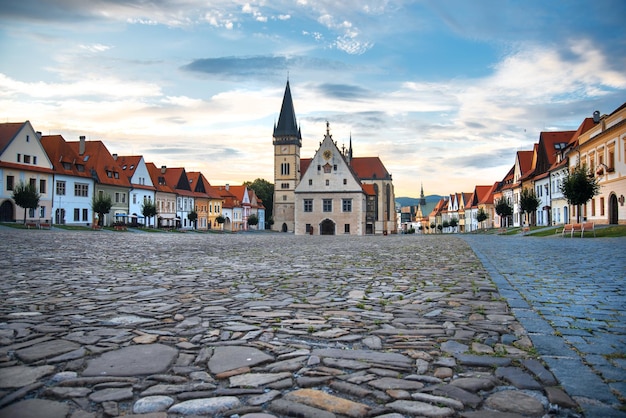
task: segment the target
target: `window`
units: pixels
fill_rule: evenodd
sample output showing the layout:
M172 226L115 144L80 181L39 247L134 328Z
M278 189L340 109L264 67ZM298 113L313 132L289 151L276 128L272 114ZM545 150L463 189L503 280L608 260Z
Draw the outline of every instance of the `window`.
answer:
M14 176L12 176L8 175L6 179L6 190L8 191L12 191L14 187Z
M352 199L342 199L342 211L345 212L351 212L352 210Z
M115 203L120 203L120 193L116 192L115 195Z
M17 161L18 163L21 162L21 155L19 152L17 155Z
M332 212L332 199L323 199L323 212Z
M135 192L133 195L133 204L136 204L137 202L137 195ZM144 201L145 203L145 198Z
M325 185L328 186L329 186L329 179L326 179L325 181Z
M79 220L80 213L80 209L78 208L74 208L74 222L78 222L80 219Z
M347 185L347 179L344 178L343 180L343 184L346 185Z
M313 210L313 200L311 199L304 199L304 212L312 212Z
M591 201L591 216L595 216L595 211L596 203L595 199L592 198Z
M281 163L281 175L289 175L290 173L290 164L288 163Z
M34 189L36 189L36 179L32 178L29 181L30 186Z
M88 221L88 209L84 208L82 210L82 220L84 221Z
M281 183L281 189L289 189L289 183Z
M344 227L344 233L349 234L350 232L350 224L345 224Z
M331 165L328 163L326 163L323 168L324 168L324 173L331 173Z
M110 171L108 170L107 169L106 174L108 178L112 178L112 174L114 174Z
M114 178L119 179L119 173L118 172L114 172Z
M31 156L29 155L24 155L23 162L26 164L30 164L31 162Z
M46 186L46 180L44 179L40 179L40 187L39 192L42 194L46 194L47 187Z
M31 218L34 218L35 216L35 209L33 208L29 208L29 215L27 215Z
M46 214L46 208L45 206L41 206L40 209L40 218L45 218Z
M85 166L81 164L76 164L76 168L78 172L84 172L85 170Z
M337 166L335 163L333 166L333 171L337 171Z
M312 233L311 232L311 224L306 224L305 228L305 232L308 234Z
M60 196L64 196L66 193L66 182L64 181L57 181L56 184L56 194Z
M608 148L608 158L607 163L608 171L612 173L615 169L615 144L611 144Z
M75 190L74 195L80 197L87 197L89 192L89 186L88 184L80 183L76 183L75 186ZM100 196L102 199L103 195L102 191L100 191L100 192Z
M312 179L309 179L308 182L309 186L312 186L313 183Z
M604 202L604 197L601 197L600 200L600 216L605 216L605 212L604 207L605 207Z
M287 200L287 195L283 195L282 197L284 202L285 201Z
M33 156L33 164L36 165L37 163L37 156Z
M63 162L62 165L65 170L71 170L71 163L67 162Z

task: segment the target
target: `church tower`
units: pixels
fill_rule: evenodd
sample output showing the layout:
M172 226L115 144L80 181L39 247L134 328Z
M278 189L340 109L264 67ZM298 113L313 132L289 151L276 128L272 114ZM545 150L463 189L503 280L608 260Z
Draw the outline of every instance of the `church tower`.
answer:
M282 104L278 121L275 125L273 134L274 156L274 200L273 215L274 223L271 229L284 232L293 232L295 228L294 216L295 212L295 196L294 191L300 180L300 153L302 145L301 131L297 124L290 88L289 81L287 82Z

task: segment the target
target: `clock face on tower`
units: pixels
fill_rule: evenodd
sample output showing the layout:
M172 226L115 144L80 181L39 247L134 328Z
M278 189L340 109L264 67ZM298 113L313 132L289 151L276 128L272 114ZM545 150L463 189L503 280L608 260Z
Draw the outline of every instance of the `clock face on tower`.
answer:
M332 151L328 150L325 150L323 153L323 155L324 159L329 160L332 156Z
M281 152L283 153L287 153L288 149L288 147L286 146L282 146L281 148Z

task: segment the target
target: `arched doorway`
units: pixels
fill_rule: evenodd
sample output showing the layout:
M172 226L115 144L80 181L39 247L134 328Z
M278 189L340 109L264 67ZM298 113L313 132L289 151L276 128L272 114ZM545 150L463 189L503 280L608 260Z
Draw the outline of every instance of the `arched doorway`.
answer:
M65 224L65 209L61 208L57 208L55 212L55 223L58 224Z
M563 219L565 224L569 223L569 213L568 206L564 206L563 209Z
M609 219L609 224L618 224L618 201L617 196L613 193L612 193L609 198L609 204L608 211Z
M320 223L320 235L334 235L335 233L335 224L332 220L328 219L326 219Z
M288 232L288 228L286 223L283 223L281 229L282 232Z
M0 222L13 222L14 220L14 210L13 203L9 200L5 200L0 207Z

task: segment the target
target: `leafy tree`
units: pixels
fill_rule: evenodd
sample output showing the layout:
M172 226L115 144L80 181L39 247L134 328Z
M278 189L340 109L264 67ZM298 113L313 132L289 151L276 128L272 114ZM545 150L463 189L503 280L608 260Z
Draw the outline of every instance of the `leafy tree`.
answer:
M104 193L98 196L94 195L92 202L92 208L94 212L98 214L98 225L103 227L104 215L109 213L111 209L112 205L112 200L110 195Z
M256 178L253 182L244 182L244 186L245 185L254 191L257 196L261 199L265 208L265 217L268 221L267 222L270 227L273 223L272 217L273 215L273 207L274 185L266 180L260 178Z
M487 212L483 209L485 208L479 208L478 212L477 213L477 220L480 224L481 223L486 220L487 220L488 216Z
M440 223L439 225L438 223L437 228L439 230L440 234L441 232L443 228L443 227Z
M196 222L198 218L198 213L194 210L193 210L189 212L187 216L188 219L194 227L194 228L198 227L196 225Z
M449 226L453 228L457 228L456 227L458 224L458 219L456 218L452 218L449 222Z
M502 219L510 217L513 213L513 209L507 199L502 197L495 202L495 209L496 213L500 216L500 227L502 227Z
M447 229L450 225L450 224L448 220L444 220L442 223L442 227L443 229Z
M431 222L430 227L432 230L435 230L436 226L435 222Z
M156 205L150 200L148 200L143 203L141 208L142 214L148 221L148 225L146 226L150 226L150 224L149 219L157 215L157 210Z
M223 225L225 222L225 218L224 216L220 214L220 215L216 217L216 221L220 226L221 227L223 227ZM221 229L223 228L219 228Z
M581 222L581 212L580 207L588 202L590 199L599 194L600 188L597 180L589 168L584 164L575 168L567 174L561 186L561 191L567 200L569 204L577 206L578 222Z
M539 198L535 194L534 190L531 188L525 188L521 190L520 199L520 207L523 213L525 213L526 219L530 225L529 214L535 212L539 206L541 202Z
M259 220L256 214L252 214L248 217L247 222L249 226L254 226L258 225Z
M17 206L24 208L24 224L26 224L26 214L27 209L35 209L39 206L40 196L36 189L34 185L21 182L14 186L12 198Z

